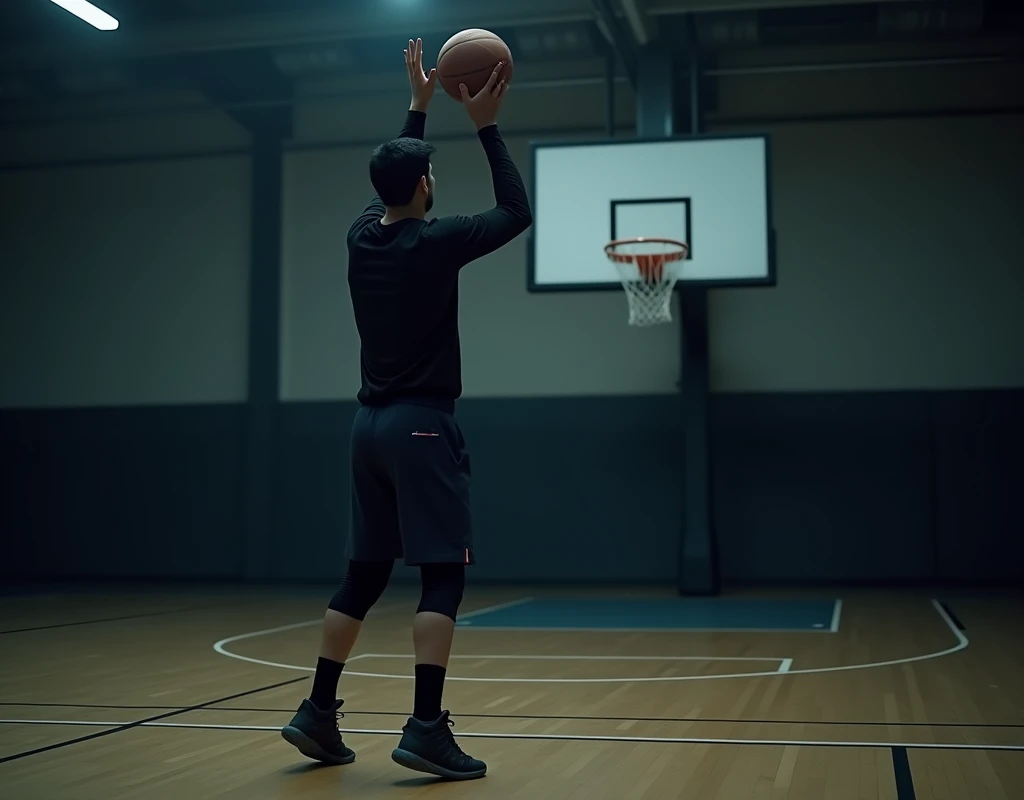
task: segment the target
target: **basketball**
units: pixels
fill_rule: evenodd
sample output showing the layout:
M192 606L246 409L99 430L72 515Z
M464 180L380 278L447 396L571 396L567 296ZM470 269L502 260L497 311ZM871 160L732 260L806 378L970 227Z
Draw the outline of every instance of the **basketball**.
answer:
M510 49L498 35L483 29L466 29L452 36L441 48L437 62L438 79L446 93L461 102L460 83L465 83L471 96L481 91L498 62L506 62L500 77L507 82L512 81L513 65Z

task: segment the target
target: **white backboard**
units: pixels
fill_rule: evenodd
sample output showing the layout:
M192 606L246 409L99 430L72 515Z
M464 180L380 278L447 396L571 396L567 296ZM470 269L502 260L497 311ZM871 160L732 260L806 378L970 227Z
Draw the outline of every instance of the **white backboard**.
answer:
M683 281L714 285L773 285L775 281L768 170L768 140L763 135L645 140L632 139L563 143L533 143L532 196L533 223L529 254L528 288L532 291L576 290L622 288L614 265L607 260L603 248L610 240L641 236L680 239L691 248L683 270Z

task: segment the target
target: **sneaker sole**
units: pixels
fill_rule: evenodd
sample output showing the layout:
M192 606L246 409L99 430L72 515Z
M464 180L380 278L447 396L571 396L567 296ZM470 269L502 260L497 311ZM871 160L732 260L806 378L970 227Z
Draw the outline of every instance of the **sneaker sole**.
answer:
M293 726L287 726L282 729L281 734L283 739L298 750L302 754L308 758L332 765L343 765L352 763L355 759L355 753L345 756L335 756L328 753L315 741L299 729Z
M398 748L393 751L392 756L393 761L402 766L415 771L431 774L451 780L465 780L481 778L486 774L486 768L469 772L455 772L430 762L411 752Z

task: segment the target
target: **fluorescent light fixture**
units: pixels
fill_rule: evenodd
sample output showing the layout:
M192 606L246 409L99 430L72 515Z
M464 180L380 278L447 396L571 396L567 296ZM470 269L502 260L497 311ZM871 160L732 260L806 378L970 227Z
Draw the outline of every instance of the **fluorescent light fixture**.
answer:
M119 26L118 20L113 17L86 0L50 0L57 5L91 25L100 30L107 31L116 30Z

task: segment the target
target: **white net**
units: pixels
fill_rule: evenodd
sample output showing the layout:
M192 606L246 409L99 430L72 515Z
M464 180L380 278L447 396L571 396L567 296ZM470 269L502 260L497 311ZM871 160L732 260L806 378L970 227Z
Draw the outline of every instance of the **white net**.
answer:
M638 240L616 244L609 257L615 264L627 296L629 308L629 325L643 327L671 322L671 303L673 288L681 275L684 261L678 257L682 254L677 246L666 242Z

